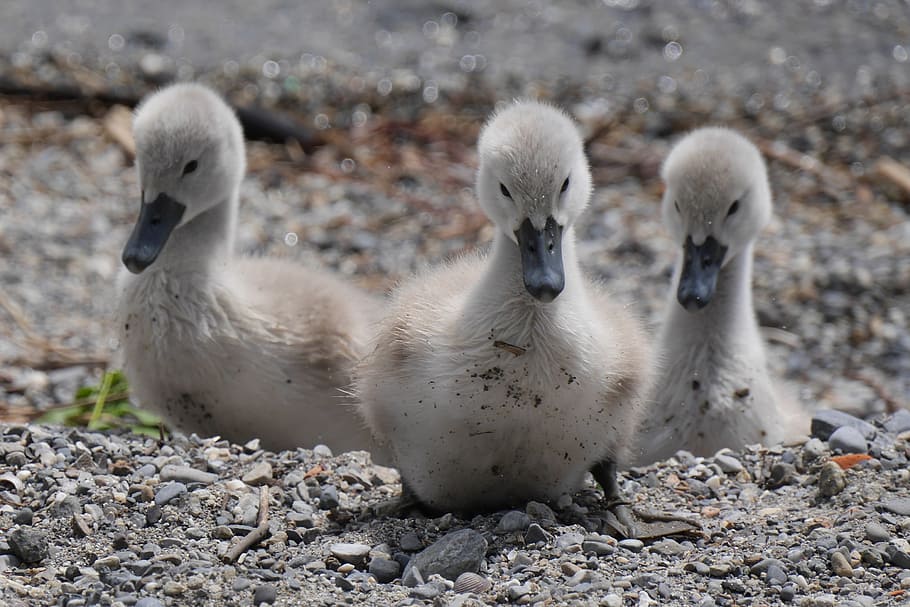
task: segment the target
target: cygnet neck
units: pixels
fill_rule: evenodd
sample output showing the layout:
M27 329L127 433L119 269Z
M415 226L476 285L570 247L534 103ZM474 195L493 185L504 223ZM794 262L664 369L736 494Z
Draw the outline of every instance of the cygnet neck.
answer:
M236 228L237 194L235 191L230 198L201 213L184 225L174 230L159 257L149 269L163 271L173 275L189 274L198 275L210 275L219 268L225 266L232 255Z

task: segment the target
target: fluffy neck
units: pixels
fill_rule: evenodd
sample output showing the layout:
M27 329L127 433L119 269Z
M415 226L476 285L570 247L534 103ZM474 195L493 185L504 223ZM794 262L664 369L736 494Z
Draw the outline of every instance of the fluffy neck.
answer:
M720 334L726 337L747 333L758 333L752 301L752 245L750 244L722 268L718 276L715 293L709 304L701 310L687 311L675 300L681 268L681 263L677 266L668 304L669 311L663 329L664 336L683 330L697 334L702 337L695 341L703 343L709 341L710 337ZM683 344L671 343L664 346L669 348L678 347ZM676 337L671 337L670 340L676 341Z
M205 211L174 231L158 258L147 271L164 272L173 276L192 274L197 281L200 275L209 276L227 264L233 250L236 227L237 193L233 192L231 198Z

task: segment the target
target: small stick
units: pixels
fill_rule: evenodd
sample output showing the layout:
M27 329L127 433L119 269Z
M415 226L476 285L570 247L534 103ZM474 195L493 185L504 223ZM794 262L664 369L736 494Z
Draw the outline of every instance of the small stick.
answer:
M665 512L650 510L646 510L638 508L633 508L633 512L637 517L646 522L682 522L694 525L700 528L701 526L695 516L681 515Z
M504 350L512 354L516 357L520 356L526 353L528 349L518 346L503 341L497 340L493 344L494 347Z
M878 175L901 189L906 195L910 195L910 169L886 155L877 161L874 168Z
M243 539L224 555L224 561L228 563L235 562L241 554L260 541L268 534L269 528L269 488L266 484L260 487L260 500L257 527L252 531L242 538Z

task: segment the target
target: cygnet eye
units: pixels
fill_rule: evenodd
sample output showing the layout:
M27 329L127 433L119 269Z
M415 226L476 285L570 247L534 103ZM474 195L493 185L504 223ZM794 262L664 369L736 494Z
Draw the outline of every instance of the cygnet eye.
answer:
M198 160L192 160L184 166L182 174L185 175L189 174L195 171L198 167Z
M736 213L739 207L739 200L734 200L727 213L727 218L735 213Z
M561 193L565 193L567 191L570 181L568 176L563 183L560 191Z
M503 196L507 197L507 198L511 199L512 197L509 191L503 183L500 183L500 190Z

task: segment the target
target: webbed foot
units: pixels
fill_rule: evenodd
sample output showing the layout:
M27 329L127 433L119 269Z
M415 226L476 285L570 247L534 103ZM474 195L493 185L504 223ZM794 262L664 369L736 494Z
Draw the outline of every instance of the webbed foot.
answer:
M591 470L594 479L600 484L604 491L604 495L606 514L606 523L620 534L626 538L635 538L637 534L636 523L629 501L623 497L617 479L617 465L611 461L597 463Z

